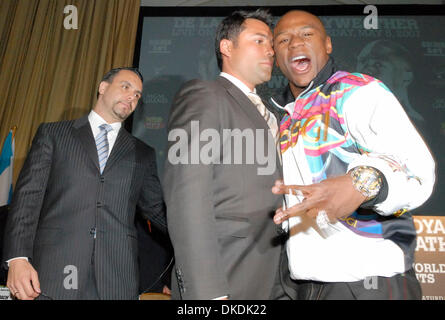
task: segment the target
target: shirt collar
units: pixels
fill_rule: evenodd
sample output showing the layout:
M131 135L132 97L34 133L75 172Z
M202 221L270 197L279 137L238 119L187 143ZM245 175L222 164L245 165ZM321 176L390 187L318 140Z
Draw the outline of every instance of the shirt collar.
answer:
M88 114L88 119L90 123L94 134L96 131L101 131L97 128L101 125L105 123L107 123L100 115L93 110L92 109L89 115ZM113 129L113 131L117 133L120 129L122 126L122 122L116 122L109 124Z
M251 91L249 87L240 80L234 76L224 72L221 72L220 75L221 76L225 78L231 82L245 94L248 95L248 94L253 92L254 93L256 94L256 89L255 87L253 91Z

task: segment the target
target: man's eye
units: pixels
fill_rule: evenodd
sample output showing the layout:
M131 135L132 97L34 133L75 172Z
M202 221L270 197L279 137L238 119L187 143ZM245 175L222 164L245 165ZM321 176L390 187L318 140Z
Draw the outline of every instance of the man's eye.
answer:
M254 41L258 44L264 43L263 42L263 40L261 39L257 39Z
M279 44L285 43L289 41L289 39L287 38L283 38L279 40Z
M309 37L313 35L313 33L309 32L308 32L304 33L305 38L306 37Z

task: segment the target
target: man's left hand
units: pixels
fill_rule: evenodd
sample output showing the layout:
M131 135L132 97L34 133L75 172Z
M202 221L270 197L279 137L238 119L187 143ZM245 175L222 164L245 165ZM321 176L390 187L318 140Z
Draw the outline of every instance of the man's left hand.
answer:
M294 196L299 190L304 197L304 201L286 209L280 208L276 210L274 218L274 223L279 224L291 217L298 216L305 214L311 217L315 218L320 211L325 211L328 217L331 222L335 221L339 218L347 216L353 212L366 200L365 196L355 189L352 182L352 177L348 174L340 176L326 179L318 183L306 186L292 185L284 185L282 180L277 180L271 191L275 194L288 194L291 192Z

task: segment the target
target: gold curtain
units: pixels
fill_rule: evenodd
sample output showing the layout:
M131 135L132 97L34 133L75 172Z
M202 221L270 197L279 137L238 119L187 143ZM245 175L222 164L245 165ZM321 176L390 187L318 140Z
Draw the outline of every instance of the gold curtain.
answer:
M72 119L77 118L89 112L95 103L98 84L103 75L111 68L132 65L140 5L140 0L0 0L0 147L11 126L17 125L14 170L14 185L31 143L34 135L40 123ZM64 8L71 4L77 8L77 29L65 29L64 21L73 23L73 10L64 13Z

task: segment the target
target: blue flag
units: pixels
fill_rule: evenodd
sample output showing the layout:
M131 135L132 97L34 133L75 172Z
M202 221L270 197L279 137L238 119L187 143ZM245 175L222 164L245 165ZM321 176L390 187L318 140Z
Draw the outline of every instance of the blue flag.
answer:
M11 129L4 142L2 150L0 156L0 206L4 206L10 204L11 201L13 188L12 189L13 167L14 151L15 143L12 130Z

